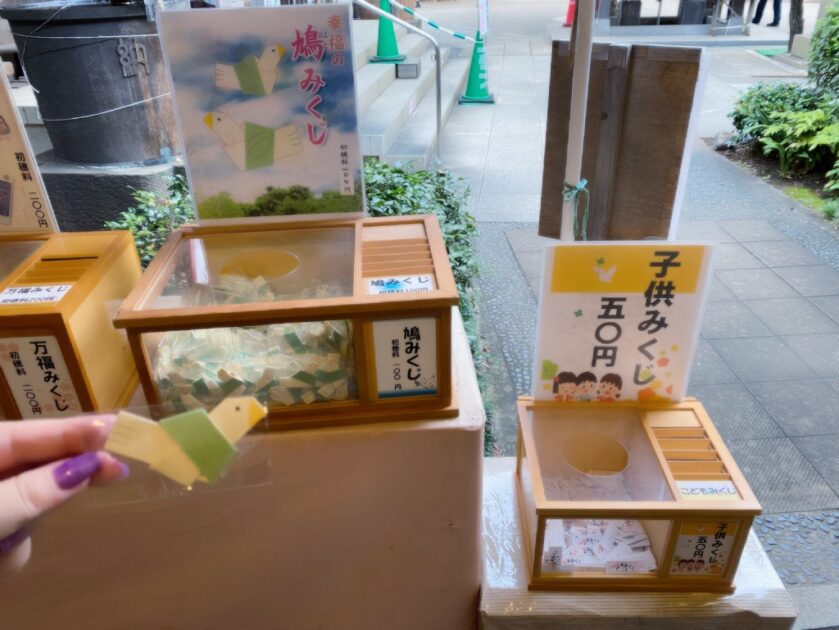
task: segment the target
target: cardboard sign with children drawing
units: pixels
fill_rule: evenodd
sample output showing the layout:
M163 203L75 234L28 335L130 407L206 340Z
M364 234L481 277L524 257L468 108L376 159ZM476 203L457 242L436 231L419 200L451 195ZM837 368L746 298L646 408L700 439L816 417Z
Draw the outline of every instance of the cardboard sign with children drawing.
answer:
M708 245L665 242L611 243L577 243L560 244L546 248L539 310L533 396L540 400L608 402L631 401L680 400L685 396L690 368L696 346L710 270L712 248Z
M363 197L350 25L351 19L349 4L163 12L159 25L173 84L179 122L185 146L187 169L199 220L327 213L363 213Z

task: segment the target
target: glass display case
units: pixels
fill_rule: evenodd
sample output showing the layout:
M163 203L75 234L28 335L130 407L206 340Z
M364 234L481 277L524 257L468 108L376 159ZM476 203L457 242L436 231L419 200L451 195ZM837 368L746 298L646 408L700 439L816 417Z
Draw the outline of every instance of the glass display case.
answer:
M517 489L532 589L627 590L669 590L731 592L733 576L753 518L760 513L760 507L701 404L691 398L679 403L570 403L536 402L529 398L518 399L519 433L517 456Z
M269 407L269 426L286 428L405 418L407 413L419 417L450 417L458 413L451 396L451 309L459 300L438 223L434 216L257 223L182 228L176 231L152 263L142 284L133 292L116 317L115 324L127 330L148 401L178 411L198 407L210 408L227 396L255 396Z
M0 236L0 406L5 417L11 419L74 415L82 411L110 410L126 403L136 390L138 381L126 336L112 326L112 318L121 302L138 282L141 274L140 264L130 232L96 232L92 233L70 233L36 236Z

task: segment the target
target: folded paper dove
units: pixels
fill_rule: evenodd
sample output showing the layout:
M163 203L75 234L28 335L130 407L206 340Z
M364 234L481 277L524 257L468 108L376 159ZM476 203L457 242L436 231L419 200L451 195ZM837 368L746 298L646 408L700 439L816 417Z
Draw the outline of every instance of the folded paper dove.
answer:
M144 462L154 470L184 486L190 486L198 480L208 483L216 482L236 453L235 444L268 412L254 397L231 397L222 401L208 413L202 409L196 409L164 418L158 422L124 411L119 413L104 449L112 453Z

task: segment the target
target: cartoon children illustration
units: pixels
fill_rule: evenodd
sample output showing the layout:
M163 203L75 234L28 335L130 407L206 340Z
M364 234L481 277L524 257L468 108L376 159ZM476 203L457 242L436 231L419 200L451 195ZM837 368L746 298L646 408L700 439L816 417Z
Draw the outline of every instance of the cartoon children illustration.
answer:
M565 371L566 372L561 372L554 378L554 390L556 400L563 402L568 402L574 400L574 396L577 385L577 379L575 374L571 372Z
M591 372L583 372L578 375L576 382L575 397L576 400L585 401L590 401L595 400L597 389L597 377Z
M620 392L622 388L622 379L618 374L612 373L608 373L601 378L600 383L597 389L597 400L601 402L615 402L620 396Z

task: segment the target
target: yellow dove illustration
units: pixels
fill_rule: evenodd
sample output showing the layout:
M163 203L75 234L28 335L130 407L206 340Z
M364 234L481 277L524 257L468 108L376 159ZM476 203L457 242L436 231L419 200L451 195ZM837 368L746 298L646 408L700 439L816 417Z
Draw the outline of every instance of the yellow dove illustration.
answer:
M156 422L125 411L119 413L104 448L115 454L144 462L154 470L184 486L190 486L198 480L209 483L217 481L236 452L235 444L268 412L254 397L232 397L224 400L208 413L202 409L196 409L165 418Z
M256 96L265 96L272 93L279 77L279 63L285 52L285 48L277 43L265 47L259 56L249 56L234 64L215 64L215 84L217 88L232 90L239 90L245 94Z
M240 171L250 170L273 165L277 161L302 152L303 145L296 126L290 125L275 129L249 122L240 125L225 111L208 112L202 120L220 139L224 150Z

